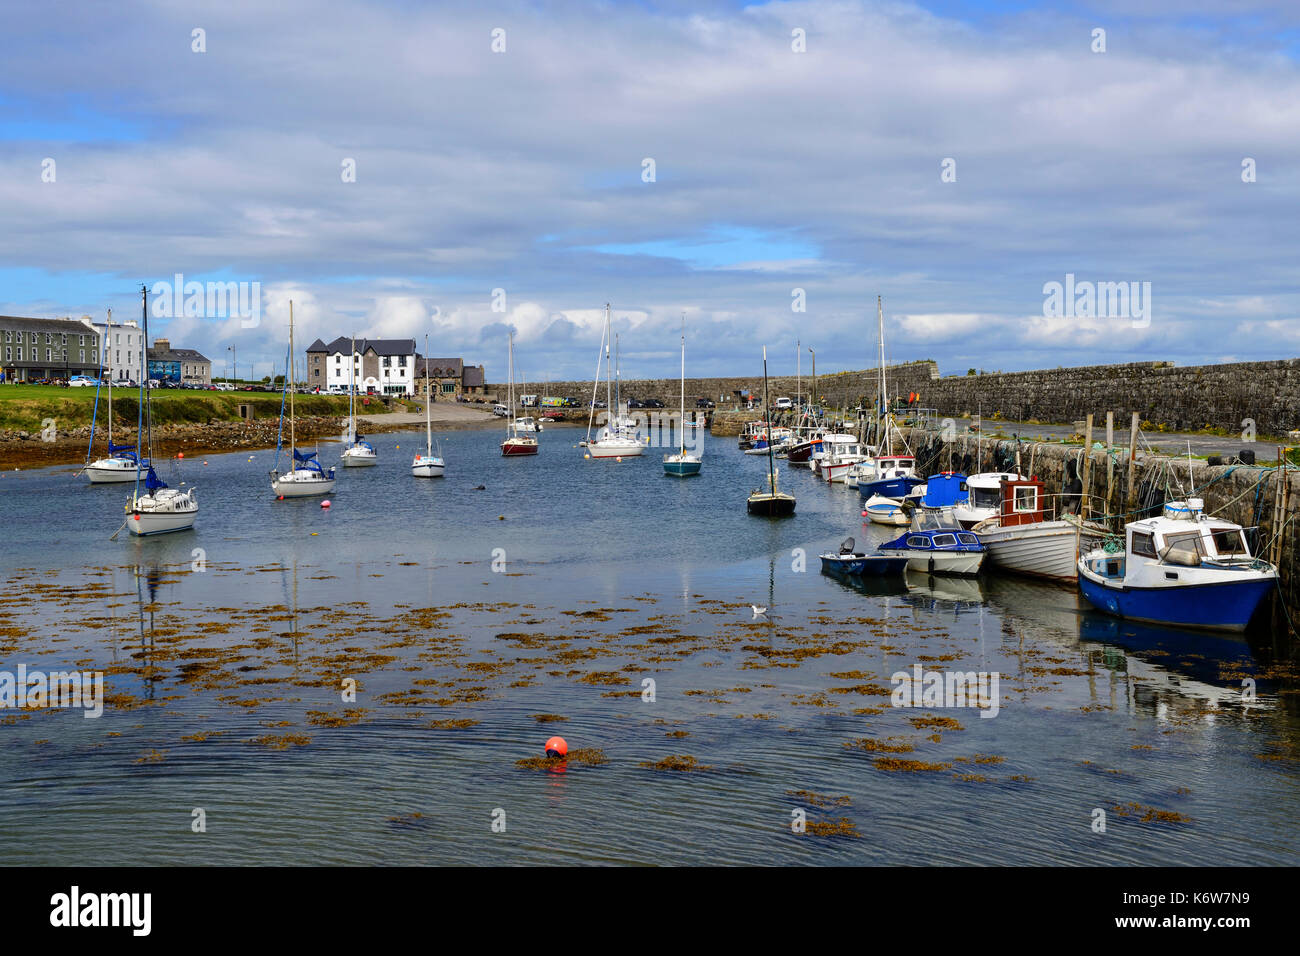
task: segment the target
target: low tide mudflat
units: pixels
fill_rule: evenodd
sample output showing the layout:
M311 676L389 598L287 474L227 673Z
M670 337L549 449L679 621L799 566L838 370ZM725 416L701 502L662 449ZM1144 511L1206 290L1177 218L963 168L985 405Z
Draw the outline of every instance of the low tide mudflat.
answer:
M151 540L108 538L121 522L124 487L87 487L65 467L5 474L1 481L0 669L104 671L105 713L17 708L0 711L0 860L7 863L501 863L505 862L764 863L1296 864L1300 727L1289 669L1236 640L1124 626L1086 611L1070 590L1002 577L960 582L914 575L895 587L859 587L819 574L816 555L851 533L866 542L882 536L861 524L856 494L784 467L783 487L799 496L797 517L776 523L747 517L743 501L766 462L736 454L733 441L706 439L704 475L685 481L663 476L656 454L625 463L583 461L573 430L544 434L537 459L501 460L494 433L463 431L441 437L449 477L419 482L407 470L423 432L382 436L378 468L342 471L331 503L273 500L267 482L271 451L188 460L174 477L196 484L202 509L194 532ZM891 676L921 670L999 673L997 716L964 707L893 707ZM548 736L562 734L574 753L560 766L539 758ZM1256 680L1256 700L1241 697L1245 678Z

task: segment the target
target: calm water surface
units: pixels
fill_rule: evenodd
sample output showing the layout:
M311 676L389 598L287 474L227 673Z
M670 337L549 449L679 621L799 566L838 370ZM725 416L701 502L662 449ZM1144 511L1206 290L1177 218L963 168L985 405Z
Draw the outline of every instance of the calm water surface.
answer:
M783 522L749 518L743 501L766 469L766 459L739 455L733 439L706 439L704 474L686 481L663 476L657 450L637 461L583 461L576 430L550 430L536 459L502 460L496 432L456 432L441 438L449 477L422 481L408 474L423 433L378 436L379 467L340 470L329 512L316 500L274 501L268 487L273 451L185 460L180 477L197 486L202 511L194 531L146 540L117 536L130 486L90 486L63 467L0 476L0 669L105 670L110 699L101 719L61 710L0 711L0 864L410 863L1298 864L1300 719L1272 669L1242 641L1127 626L1085 611L1071 590L989 575L975 582L911 575L896 587L858 587L821 574L816 555L851 534L868 545L888 535L861 522L857 494L780 464L784 487L798 496L798 515ZM927 668L999 672L1001 702L993 720L969 710L891 708L889 676L918 662ZM554 772L517 766L555 733L606 758ZM791 833L792 809L855 834ZM706 768L678 772L644 766L674 755ZM1242 703L1241 680L1257 678L1258 700ZM341 701L343 680L357 681L356 703ZM207 832L191 831L193 809L205 810ZM1106 833L1092 832L1094 809L1107 811ZM655 701L641 699L644 679L655 681ZM895 752L846 745L866 738Z

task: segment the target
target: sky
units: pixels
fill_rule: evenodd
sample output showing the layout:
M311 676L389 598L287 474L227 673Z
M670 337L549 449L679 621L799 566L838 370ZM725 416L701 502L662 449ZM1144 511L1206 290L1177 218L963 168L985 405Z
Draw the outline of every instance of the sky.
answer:
M0 314L140 318L141 284L152 290L150 332L206 354L221 375L231 350L261 378L284 360L290 299L299 347L341 335L414 338L420 351L486 365L489 381L505 380L507 330L514 329L517 372L531 381L591 378L609 302L626 378L676 376L684 315L690 376L759 374L765 345L773 374L808 373L812 348L820 372L871 367L877 360L876 296L882 296L888 361L934 358L943 374L1142 361L1188 364L1300 357L1300 5L1291 0L1107 0L1045 4L1008 0L740 2L326 2L54 3L0 8L0 223ZM188 282L246 282L260 305L256 321L223 314L167 315L165 287L178 273ZM1050 284L1131 283L1140 295L1118 316L1048 305Z

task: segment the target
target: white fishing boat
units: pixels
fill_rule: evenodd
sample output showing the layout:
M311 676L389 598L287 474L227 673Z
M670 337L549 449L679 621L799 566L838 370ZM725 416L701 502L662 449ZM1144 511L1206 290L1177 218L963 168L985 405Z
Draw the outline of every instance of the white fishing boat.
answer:
M364 441L364 437L357 431L355 374L356 362L355 334L352 339L352 355L349 360L350 364L349 377L349 426L347 444L341 455L342 463L345 467L370 467L376 465L378 460L377 451L371 443Z
M828 457L833 457L841 446L856 445L860 442L856 436L846 433L830 431L823 434L810 452L807 463L813 473L820 476L823 461Z
M152 392L148 386L147 347L141 353L141 372L137 435L144 436L148 456L147 463L137 458L136 485L131 501L126 507L128 515L126 525L131 534L146 536L192 529L199 511L195 488L183 490L170 487L158 477L151 463L153 458L152 435ZM148 344L147 289L142 287L143 343Z
M531 416L525 416L514 419L514 429L517 432L530 433L541 433L543 429L542 424Z
M601 346L604 355L607 391L606 407L610 416L609 421L593 440L592 431L594 422L596 389L598 388L601 357L599 353L593 392L587 437L584 443L586 457L593 459L617 459L642 456L647 439L642 438L633 426L627 425L627 410L613 386L614 374L610 351L611 337L610 307L607 303Z
M1067 512L1062 506L1064 496L1046 496L1041 480L1031 479L1011 479L1002 483L998 513L977 523L970 529L985 547L993 564L1007 571L1073 584L1077 576L1077 555L1096 548L1108 535L1106 528Z
M92 428L86 463L82 470L92 483L122 483L135 481L140 464L135 444L115 445L113 441L113 415L112 408L113 386L113 369L111 359L111 350L106 347L101 352L100 382L102 387L104 363L108 362L107 403L107 456L91 461L95 427L94 417L97 417L99 396L97 387L95 412L92 421ZM106 345L111 339L112 334L111 309L108 309L107 330L103 341Z
M270 473L272 491L279 498L294 498L315 496L331 492L335 484L335 472L333 468L326 471L318 461L316 452L306 453L298 451L296 447L293 380L294 376L293 326L293 303L290 299L289 348L286 363L286 375L285 384L288 409L289 432L290 470L284 473L277 472L281 445L277 444L276 466ZM285 402L282 397L281 436L283 432Z
M445 464L441 455L433 455L431 424L431 410L432 398L430 384L430 377L426 369L425 377L426 383L425 405L426 413L426 452L422 455L417 453L411 466L413 476L431 478L444 476ZM425 355L428 356L428 336L425 335Z
M827 482L845 484L847 480L849 469L854 465L867 459L872 456L874 450L855 439L851 442L832 443L823 457L814 460L816 473Z

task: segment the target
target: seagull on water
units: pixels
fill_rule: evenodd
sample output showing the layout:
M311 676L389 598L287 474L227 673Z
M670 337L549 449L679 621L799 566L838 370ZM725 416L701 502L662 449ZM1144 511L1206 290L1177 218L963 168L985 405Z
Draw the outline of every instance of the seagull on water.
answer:
M756 620L761 616L765 616L768 609L767 607L761 607L754 605L750 605L753 615L752 620Z

